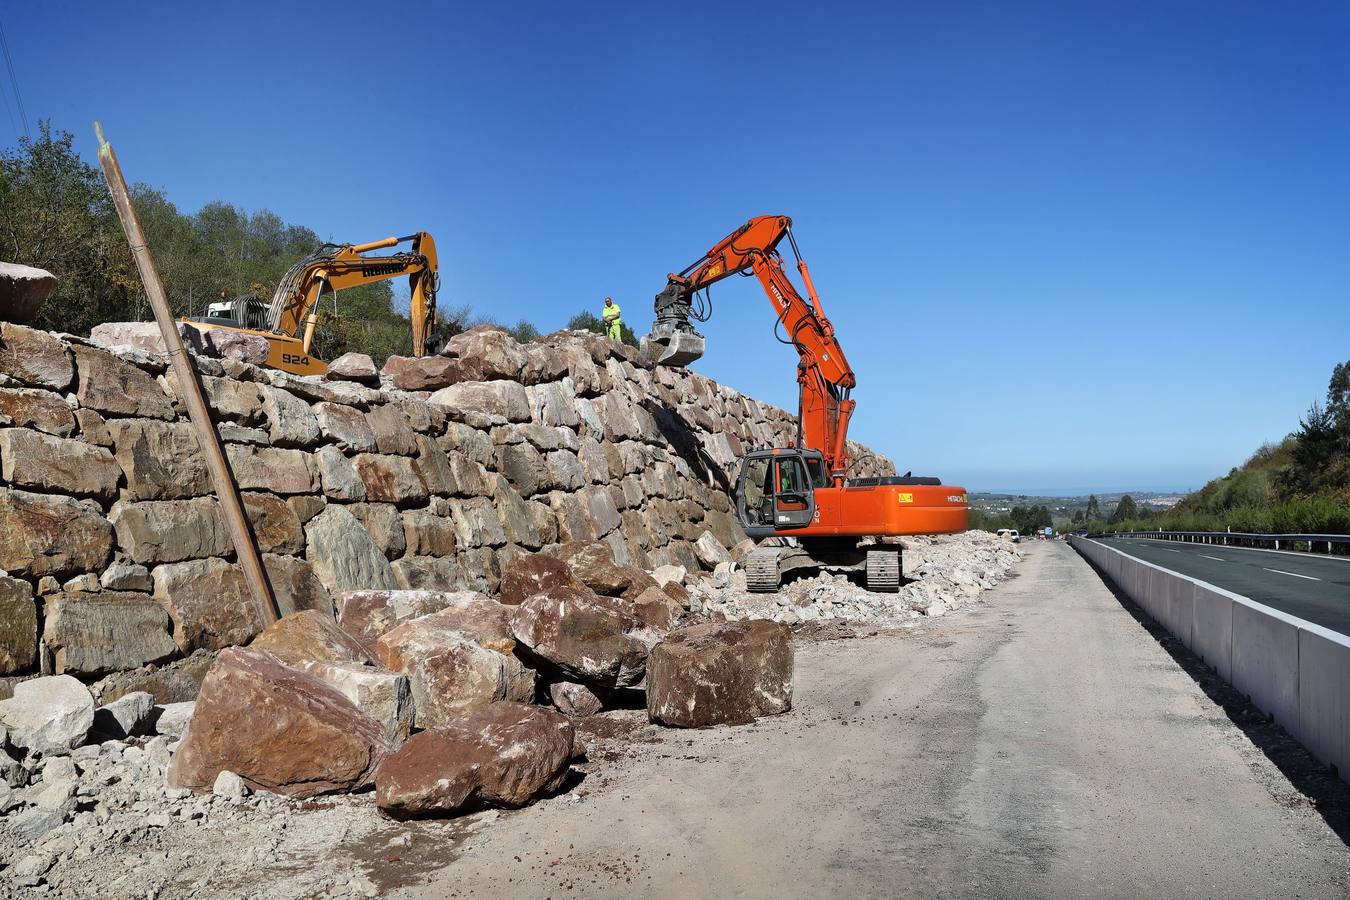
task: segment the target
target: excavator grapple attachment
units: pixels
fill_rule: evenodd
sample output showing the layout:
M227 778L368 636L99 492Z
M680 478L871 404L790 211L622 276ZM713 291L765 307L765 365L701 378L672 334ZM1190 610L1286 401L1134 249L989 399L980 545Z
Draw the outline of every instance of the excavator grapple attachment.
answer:
M702 357L705 349L705 338L697 332L678 330L661 333L655 330L641 340L641 350L645 358L651 360L654 365L677 367L686 366Z

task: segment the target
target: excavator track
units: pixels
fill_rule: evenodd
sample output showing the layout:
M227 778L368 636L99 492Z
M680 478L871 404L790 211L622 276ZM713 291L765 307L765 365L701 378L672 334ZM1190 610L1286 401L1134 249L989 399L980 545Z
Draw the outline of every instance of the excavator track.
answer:
M888 549L868 550L866 557L866 582L868 591L887 593L896 593L899 589L901 570L901 555L898 548Z
M746 582L748 591L756 593L774 593L779 590L781 583L779 560L780 547L761 547L753 550L745 559Z

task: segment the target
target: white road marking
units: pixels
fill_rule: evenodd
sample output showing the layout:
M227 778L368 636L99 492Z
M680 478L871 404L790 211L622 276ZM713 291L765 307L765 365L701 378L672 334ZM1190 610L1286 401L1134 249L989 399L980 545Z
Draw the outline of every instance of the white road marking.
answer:
M1213 560L1218 561L1222 561L1226 562L1227 560L1221 558L1209 556L1204 554L1199 554L1204 558Z
M1264 570L1281 574L1283 574L1308 580L1314 580L1319 581L1322 579L1311 576L1303 575L1298 573L1294 573L1281 570L1272 569L1263 567Z
M1181 553L1182 551L1170 548L1157 548L1168 552Z

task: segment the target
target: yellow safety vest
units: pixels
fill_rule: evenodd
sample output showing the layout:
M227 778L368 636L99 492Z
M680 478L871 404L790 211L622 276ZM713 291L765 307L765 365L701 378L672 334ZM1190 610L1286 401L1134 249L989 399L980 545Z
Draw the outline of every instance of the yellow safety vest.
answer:
M607 325L615 320L621 319L621 311L618 303L602 308L602 317Z

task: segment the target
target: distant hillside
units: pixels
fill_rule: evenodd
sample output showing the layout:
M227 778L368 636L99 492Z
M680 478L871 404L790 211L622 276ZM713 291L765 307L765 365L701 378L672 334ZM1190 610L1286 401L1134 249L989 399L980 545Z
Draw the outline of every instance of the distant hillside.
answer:
M1133 530L1144 528L1290 533L1350 533L1350 361L1336 366L1331 377L1325 403L1313 403L1297 430L1279 442L1263 445L1245 463L1190 494L1163 515L1143 521L1132 519L1108 525L1106 530Z

